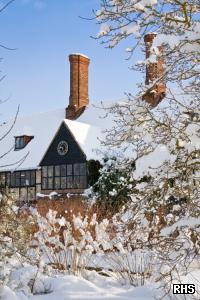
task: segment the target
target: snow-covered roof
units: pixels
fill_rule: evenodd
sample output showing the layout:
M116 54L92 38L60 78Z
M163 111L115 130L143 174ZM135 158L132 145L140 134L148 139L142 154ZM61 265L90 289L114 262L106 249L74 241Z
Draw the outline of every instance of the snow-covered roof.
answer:
M103 109L104 108L100 105L102 104L97 104L96 106L91 104L92 105L87 106L84 111L82 115L78 118L78 121L81 122L89 124L93 126L101 128L103 130L105 130L109 128L113 125L112 115L111 114L107 115L108 111ZM111 105L109 106L113 105L113 103L109 103L108 106Z
M85 123L83 116L77 121L72 121L65 118L65 109L60 109L55 111L44 113L39 113L23 117L18 117L11 131L5 138L1 139L13 124L13 120L11 120L4 125L0 126L0 171L6 170L25 169L32 169L38 167L40 162L51 143L55 135L63 121L72 133L78 143L86 155L87 159L98 158L95 149L100 149L100 143L98 139L101 137L101 131L100 127L96 126L94 122L88 124L87 119ZM34 136L34 137L25 148L17 151L14 150L15 142L15 136L21 136L23 135ZM88 112L86 114L87 117Z

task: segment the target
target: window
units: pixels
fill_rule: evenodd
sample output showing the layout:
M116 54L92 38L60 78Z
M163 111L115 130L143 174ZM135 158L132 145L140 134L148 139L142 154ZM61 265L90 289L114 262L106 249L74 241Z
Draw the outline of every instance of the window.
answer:
M16 171L11 173L7 173L7 185L11 187L22 187L35 186L36 180L36 174L35 170L30 170L32 171Z
M87 171L86 173L87 170L86 169L86 164L85 163L81 163L80 166L80 175L82 175L86 176Z
M55 176L60 176L60 165L56 166L55 167Z
M48 177L53 177L54 174L53 173L54 169L53 171L54 167L52 166L48 166L47 173L48 173Z
M80 174L80 165L78 164L74 164L74 174L75 176Z
M21 149L25 147L25 144L24 137L16 137L15 140L15 150L17 150Z
M61 165L59 166L55 166L55 189L66 189L67 185L66 184L66 175L67 169L66 165Z
M55 189L60 189L60 177L55 177Z
M61 186L60 184L61 189L65 189L67 186L67 178L65 177L61 177Z
M16 172L16 174L13 173L11 176L12 176L12 186L20 186L20 179L21 175L20 172Z
M52 166L47 166L42 168L42 189L53 189L53 183L54 171L54 167Z
M71 165L67 165L67 176L72 176L72 165L70 164Z
M61 177L66 177L66 165L61 165L60 167L60 171Z
M47 185L48 190L49 189L53 189L53 177L49 177L51 178L48 178Z
M48 189L53 189L57 190L64 189L71 189L86 188L87 186L87 180L86 163L77 163L73 165L71 164L66 165L46 166L42 167L42 188L43 190Z
M47 177L47 167L43 167L42 169L43 175L43 177Z
M42 189L47 189L47 167L43 167L42 170Z
M68 176L67 179L67 187L68 189L72 189L74 187L73 182L73 177L72 176Z
M48 174L47 181L47 189L53 189L53 181L54 171L54 167L52 166L48 166L47 169L47 176Z
M80 163L82 164L74 164L74 187L77 188L83 188L87 185L85 185L86 179L85 181L86 177L86 164L84 163Z
M29 180L26 176L26 172L21 172L20 174L21 186L26 186L26 183L28 183L30 179ZM28 174L29 176L29 173Z
M19 150L24 148L34 137L33 136L29 136L25 135L23 136L19 136L15 137L15 150Z

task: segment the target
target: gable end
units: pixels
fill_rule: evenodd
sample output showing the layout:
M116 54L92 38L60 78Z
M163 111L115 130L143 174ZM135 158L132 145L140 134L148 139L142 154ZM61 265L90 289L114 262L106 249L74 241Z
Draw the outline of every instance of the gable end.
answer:
M66 122L62 122L62 123L54 137L51 143L42 159L40 163L40 166L56 165L69 164L77 163L81 163L86 161L86 156L82 149L81 148L70 130L65 123ZM67 147L65 146L67 143Z

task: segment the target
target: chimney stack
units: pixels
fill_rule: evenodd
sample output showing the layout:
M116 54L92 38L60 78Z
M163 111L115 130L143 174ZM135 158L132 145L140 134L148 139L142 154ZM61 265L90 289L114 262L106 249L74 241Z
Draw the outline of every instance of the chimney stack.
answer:
M159 53L157 55L156 60L151 62L151 61L147 62L146 69L146 78L145 83L146 85L150 85L155 81L157 82L149 89L147 91L143 96L143 100L144 100L149 103L152 107L156 107L160 101L162 101L165 96L166 88L166 86L163 79L164 69L164 64L162 54L163 54L163 50L162 46L159 46L158 49ZM145 35L144 39L146 50L146 59L149 59L152 53L151 52L151 48L153 44L153 41L156 36L156 34L154 33L150 33ZM160 78L162 79L158 80L156 80Z
M72 120L76 120L84 111L89 102L88 95L88 69L90 61L88 57L84 55L80 54L71 54L70 56L69 54L70 68L70 91L69 104L67 108L66 109L66 118Z

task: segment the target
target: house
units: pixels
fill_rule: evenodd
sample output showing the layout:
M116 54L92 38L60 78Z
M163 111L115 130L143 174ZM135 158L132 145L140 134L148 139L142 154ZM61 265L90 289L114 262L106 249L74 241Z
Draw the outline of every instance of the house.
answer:
M56 190L59 193L64 193L81 194L88 185L87 180L87 160L98 158L94 149L100 149L101 128L106 124L101 119L100 126L96 126L98 123L98 117L95 112L89 105L88 88L88 76L89 58L82 54L76 53L69 56L70 66L70 89L69 104L67 108L47 113L43 113L13 120L0 127L0 186L4 188L9 188L16 198L22 201L30 201L36 199L37 194L41 193L46 194ZM146 82L148 89L142 98L154 108L165 96L166 87L163 78L164 71L162 53L162 47L159 47L159 51L158 60L153 62L149 59L154 50L152 47L155 34L151 33L145 36L146 52L146 57L148 62L146 66ZM95 117L95 121L91 123L91 117Z
M69 56L70 64L70 91L69 104L67 108L45 113L41 113L21 118L19 117L8 122L0 128L0 186L9 189L16 199L23 201L30 201L35 200L38 193L48 194L53 191L60 193L82 193L87 186L87 160L97 158L95 150L100 144L98 138L101 134L101 130L96 126L92 124L87 124L84 120L84 113L87 119L93 108L88 108L88 73L89 59L85 56L81 54L73 54Z

